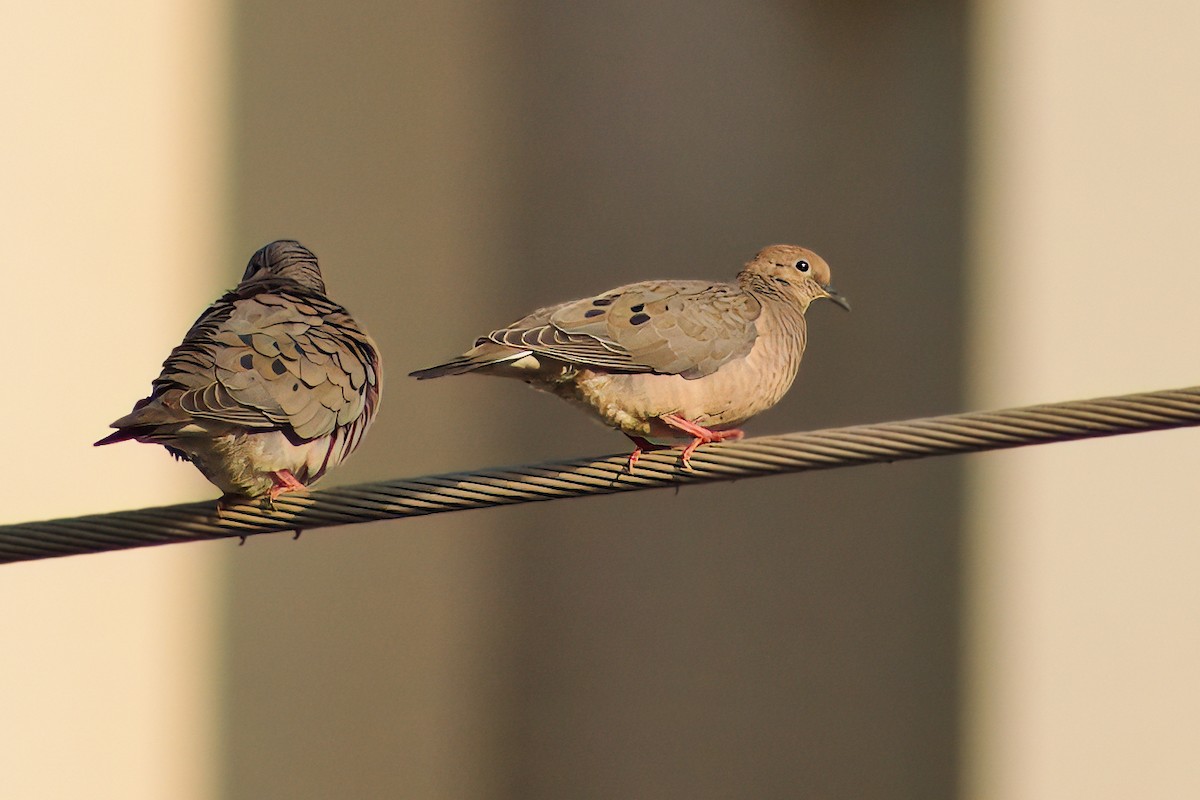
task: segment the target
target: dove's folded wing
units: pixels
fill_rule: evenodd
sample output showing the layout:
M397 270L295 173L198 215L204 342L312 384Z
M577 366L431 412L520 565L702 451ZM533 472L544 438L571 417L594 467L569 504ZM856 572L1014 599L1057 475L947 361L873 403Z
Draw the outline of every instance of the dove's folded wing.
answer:
M155 390L183 389L177 405L193 417L216 420L254 429L282 428L302 440L316 439L359 418L378 395L377 354L371 341L340 306L321 299L290 297L283 293L264 293L211 306L167 360Z
M542 309L486 337L490 342L577 365L621 372L677 374L692 380L713 373L728 361L748 355L757 336L755 321L761 313L761 303L752 295L732 285L690 281L659 281L627 285L597 296Z

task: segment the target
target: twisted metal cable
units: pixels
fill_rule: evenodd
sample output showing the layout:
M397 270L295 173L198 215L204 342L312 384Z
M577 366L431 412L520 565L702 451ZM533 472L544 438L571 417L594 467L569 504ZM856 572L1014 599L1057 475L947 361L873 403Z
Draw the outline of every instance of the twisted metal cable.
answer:
M1200 425L1200 386L1191 388L1025 407L992 412L978 412L754 438L700 447L691 458L692 470L681 469L678 449L645 453L631 474L626 470L627 456L622 455L386 481L279 497L272 511L253 505L238 505L218 511L213 501L0 526L0 563L182 542L307 529L510 504L685 485L1074 440Z

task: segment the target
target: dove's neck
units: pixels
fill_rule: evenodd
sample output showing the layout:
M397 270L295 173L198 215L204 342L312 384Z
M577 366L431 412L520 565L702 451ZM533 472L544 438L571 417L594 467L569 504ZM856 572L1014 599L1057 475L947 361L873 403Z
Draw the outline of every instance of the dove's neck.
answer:
M772 373L780 378L779 397L787 390L795 376L806 345L807 332L804 313L812 299L794 284L776 281L770 276L744 270L737 278L743 289L754 295L762 303L762 313L756 324L765 358L772 362Z
M793 301L764 297L762 311L755 323L758 335L754 348L747 360L748 364L759 376L759 384L762 388L765 408L775 404L785 394L797 375L806 344L807 334L805 316Z
M238 285L231 293L240 298L247 298L262 294L283 293L309 301L323 301L328 304L332 304L325 294L323 285L318 277L316 282L295 280L293 278L263 273Z
M773 313L786 316L789 312L802 318L813 298L806 293L803 288L794 284L780 282L767 275L747 270L740 273L737 278L739 286L752 294L766 305L773 307Z
M243 280L238 287L242 294L247 296L262 291L271 291L285 289L299 290L324 296L326 291L321 274L314 264L294 264L277 271L262 270Z

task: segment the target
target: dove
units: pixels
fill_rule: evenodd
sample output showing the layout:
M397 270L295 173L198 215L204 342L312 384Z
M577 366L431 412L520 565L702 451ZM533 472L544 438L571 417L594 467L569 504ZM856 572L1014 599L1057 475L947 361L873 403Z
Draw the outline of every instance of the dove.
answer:
M133 411L110 424L118 430L94 444L98 446L129 440L162 445L176 458L192 462L209 481L225 492L222 503L243 498L271 503L282 493L305 490L356 450L379 407L381 387L381 359L377 345L346 309L328 298L315 254L294 240L279 240L262 247L250 259L240 283L209 306L167 358L149 396L135 403Z
M518 379L585 409L605 424L624 433L635 445L627 466L631 471L643 451L667 446L653 441L690 439L681 453L682 466L690 469L690 457L700 444L743 438L742 423L779 402L794 381L807 343L805 313L812 301L826 297L849 311L849 302L831 287L829 266L816 252L794 245L772 245L761 250L739 272L734 283L676 280L647 281L622 286L595 296L541 308L511 324L477 339L473 348L454 360L409 374L420 380L474 372Z

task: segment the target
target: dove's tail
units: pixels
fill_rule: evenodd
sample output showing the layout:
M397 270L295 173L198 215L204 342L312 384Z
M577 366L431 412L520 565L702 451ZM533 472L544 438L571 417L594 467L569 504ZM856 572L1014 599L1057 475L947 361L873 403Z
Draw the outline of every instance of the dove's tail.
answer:
M482 369L515 361L530 355L530 351L515 351L509 348L488 348L491 352L476 352L484 348L476 349L453 360L436 366L412 372L408 376L421 380L436 378L451 375L457 375L464 374Z
M102 446L110 444L133 440L162 443L163 439L171 440L172 429L163 430L158 425L149 424L122 427L105 437L93 443L93 446Z
M163 417L161 404L155 403L153 398L145 398L137 403L131 412L112 423L110 427L118 429L100 440L95 442L93 446L101 446L135 439L148 434L154 429L156 423L162 421Z
M183 424L194 421L193 417L179 408L177 402L181 390L173 389L162 395L156 394L138 401L131 412L111 423L110 427L115 428L114 432L94 443L95 447L129 440L150 441L159 441L179 432Z
M116 443L133 439L138 435L138 431L131 429L121 429L112 433L98 441L94 442L93 446L101 446Z

